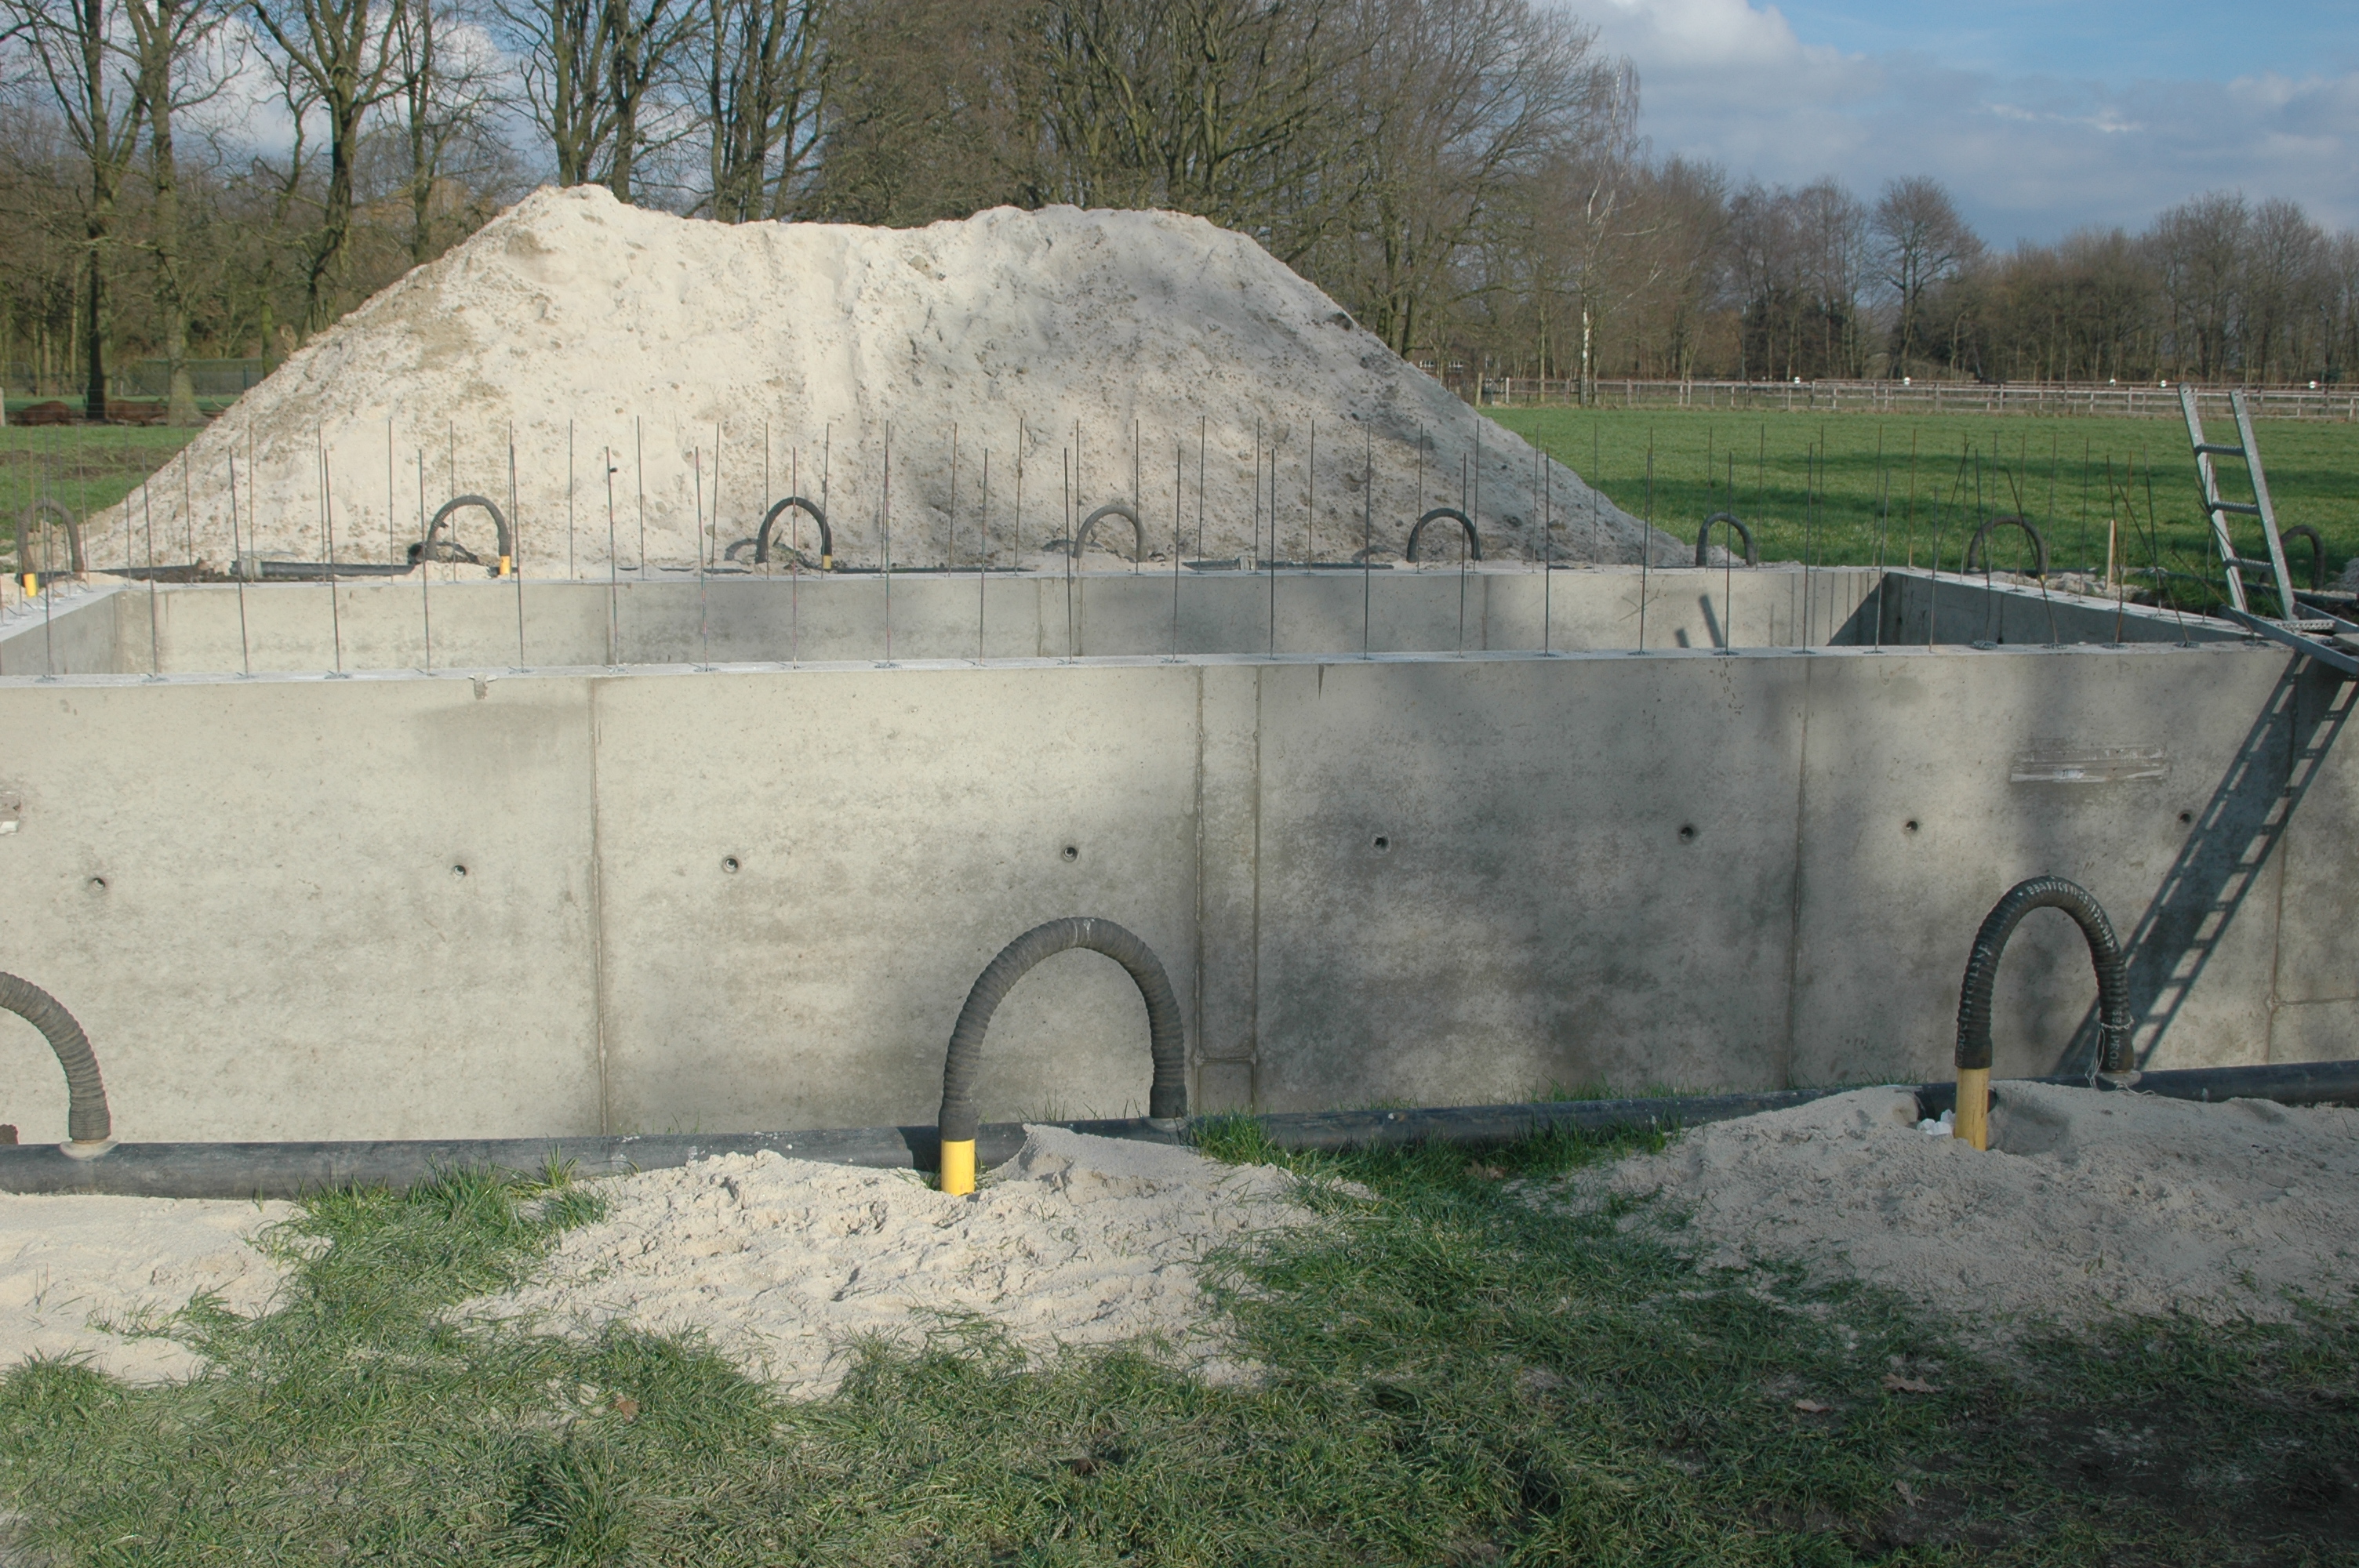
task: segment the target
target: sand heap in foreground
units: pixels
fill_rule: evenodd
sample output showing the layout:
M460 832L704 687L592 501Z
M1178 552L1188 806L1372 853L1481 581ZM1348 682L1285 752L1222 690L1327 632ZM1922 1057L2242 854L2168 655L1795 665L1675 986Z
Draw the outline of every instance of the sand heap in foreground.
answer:
M1268 1167L1225 1167L1188 1150L1030 1127L1023 1152L972 1198L943 1196L913 1173L822 1164L769 1153L723 1156L602 1184L611 1206L605 1220L568 1233L535 1282L512 1294L473 1303L471 1314L526 1317L581 1333L617 1320L659 1335L701 1331L725 1355L792 1392L822 1393L842 1379L864 1336L908 1341L965 1316L986 1318L1031 1351L1157 1336L1217 1377L1222 1342L1196 1267L1207 1249L1253 1230L1304 1222L1290 1179Z
M1539 513L1554 517L1557 558L1635 562L1647 529L1408 364L1248 237L1167 212L996 210L918 230L691 221L619 204L601 187L542 190L372 298L251 390L188 449L190 517L177 465L132 504L132 561L142 561L151 514L158 560L231 561L233 545L273 559L318 560L332 524L339 559L379 562L400 556L428 514L458 493L480 492L507 506L511 430L523 554L529 573L603 575L610 556L681 565L755 533L766 504L796 490L825 500L840 560L875 562L886 545L903 564L973 563L981 546L987 453L991 558L1035 562L1074 516L1136 493L1152 550L1215 557L1268 554L1273 514L1277 558L1349 558L1370 526L1380 550L1397 551L1420 509L1462 503L1475 514L1488 557L1543 551ZM122 516L112 513L90 524L95 562L121 557ZM492 550L488 520L473 511L459 519L460 540L480 555ZM1677 564L1682 549L1658 532L1655 564Z
M2287 1321L2295 1314L2288 1293L2348 1303L2359 1280L2359 1110L2288 1108L2253 1099L2208 1104L2017 1082L1999 1085L1990 1152L1914 1129L1915 1098L1906 1089L1861 1089L1786 1110L1691 1130L1665 1152L1575 1176L1571 1184L1584 1203L1607 1194L1659 1196L1663 1209L1692 1213L1690 1235L1706 1267L1745 1267L1762 1260L1796 1260L1820 1279L1854 1278L1894 1290L1984 1330L2004 1334L2045 1321L2081 1325L2111 1313Z
M32 1356L84 1357L98 1370L139 1382L184 1379L202 1368L203 1357L175 1339L136 1331L161 1325L199 1293L213 1292L227 1310L249 1317L268 1308L287 1269L253 1247L256 1232L294 1214L290 1204L100 1196L0 1195L0 1370Z

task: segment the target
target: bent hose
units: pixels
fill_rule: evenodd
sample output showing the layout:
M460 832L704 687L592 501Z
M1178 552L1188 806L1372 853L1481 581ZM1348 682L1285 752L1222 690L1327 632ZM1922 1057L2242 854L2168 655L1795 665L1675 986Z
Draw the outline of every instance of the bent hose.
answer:
M763 565L768 563L771 538L777 520L790 508L802 510L813 519L820 531L821 570L832 571L832 532L823 512L819 505L799 495L791 495L772 505L765 515L756 541L755 564Z
M1187 1116L1184 1023L1179 1004L1161 962L1138 936L1110 920L1077 916L1048 922L1023 934L1003 948L975 980L951 1033L945 1064L943 1096L938 1119L943 1192L955 1195L973 1192L979 1115L973 1098L986 1032L996 1007L1022 977L1046 957L1078 946L1103 954L1121 965L1137 986L1147 1009L1153 1071L1148 1104L1149 1122L1175 1124Z
M2005 525L2017 527L2030 539L2035 550L2035 565L2030 576L2043 579L2049 572L2049 553L2043 535L2022 515L1996 516L1986 520L1970 539L1962 565L1962 572L1970 573L1976 569L1976 557L1995 528Z
M37 517L46 514L59 518L66 533L70 569L77 578L85 570L81 525L69 508L52 499L45 497L34 500L18 515L16 525L16 557L17 575L26 580L27 593L36 591L36 581L53 575L49 563L47 529L43 530L42 563L38 568L32 565L28 550L28 531Z
M500 566L494 575L506 576L515 556L508 521L493 501L481 495L465 493L446 503L432 515L423 542L414 558L449 559L435 553L438 536L445 533L445 524L454 511L470 506L481 507L490 514L495 526ZM478 558L457 544L453 528L442 547L455 552L471 564L480 564Z
M0 1008L16 1013L42 1033L64 1069L69 1090L69 1138L75 1143L103 1143L111 1137L111 1116L98 1065L84 1032L67 1009L45 990L13 974L0 972Z
M1099 507L1083 521L1070 547L1071 557L1079 559L1088 546L1093 530L1098 522L1108 516L1119 517L1130 523L1135 532L1134 565L1147 559L1147 548L1143 526L1135 510L1126 503L1117 501Z
M1426 513L1412 527L1409 533L1405 552L1406 561L1416 562L1419 558L1419 543L1423 531L1430 524L1445 519L1457 521L1462 529L1471 560L1480 561L1483 556L1476 526L1462 512L1448 507L1438 507Z
M2306 537L2310 548L2310 589L2314 591L2322 590L2325 586L2325 556L2322 539L2316 528L2307 524L2299 524L2280 531L2281 545L2288 544L2297 536Z
M1974 937L1962 989L1954 1063L1958 1072L1956 1133L1978 1149L1987 1147L1988 1082L1993 1060L1991 1010L1998 964L2013 930L2028 913L2038 908L2059 908L2076 921L2087 943L2099 988L2098 1069L2106 1072L2129 1071L2131 1030L2125 953L2106 914L2089 892L2066 879L2045 875L2025 880L2007 892L1991 910Z
M1751 568L1759 566L1759 557L1754 536L1746 524L1733 513L1720 512L1707 517L1701 527L1696 544L1695 565L1699 567L1708 566L1708 544L1712 526L1716 523L1723 524L1725 529L1733 528L1742 540L1744 563Z

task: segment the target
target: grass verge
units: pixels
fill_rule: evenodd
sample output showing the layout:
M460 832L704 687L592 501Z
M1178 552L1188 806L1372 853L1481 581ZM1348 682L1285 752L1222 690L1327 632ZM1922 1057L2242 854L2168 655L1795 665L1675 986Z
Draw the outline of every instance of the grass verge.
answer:
M1546 407L1484 411L1597 484L1614 503L1639 515L1649 510L1648 451L1652 453L1651 512L1658 525L1690 541L1705 515L1731 510L1753 524L1765 558L1830 564L1903 563L1958 569L1972 529L1988 516L2024 514L2044 533L2057 568L2103 569L2108 517L2121 520L2120 553L2125 564L2215 578L2208 533L2199 507L2196 472L2182 425L2170 420L1988 415L1932 416ZM2330 577L2359 550L2359 424L2267 420L2256 430L2281 527L2308 524L2321 533ZM2017 531L2005 530L1996 559L2002 570L2028 563L2028 546ZM2223 463L2221 484L2231 499L2247 499L2240 463ZM2309 581L2306 546L2288 551L2301 586ZM2233 429L2215 417L2208 431L2214 440L2234 439ZM1560 519L1577 541L1582 521L1576 514ZM2190 584L2190 609L2203 596Z
M218 1357L213 1372L185 1386L129 1390L69 1363L33 1364L0 1380L0 1494L19 1516L17 1553L62 1563L979 1563L2351 1562L2359 1332L2349 1319L2223 1332L2176 1325L2035 1346L2020 1365L1983 1362L1886 1296L1701 1277L1649 1227L1549 1212L1525 1200L1528 1183L1655 1141L1548 1136L1473 1154L1447 1147L1287 1162L1322 1181L1310 1190L1327 1222L1225 1260L1209 1278L1258 1375L1215 1386L1176 1369L1147 1346L1031 1364L983 1325L947 1330L917 1352L871 1346L840 1394L799 1405L778 1400L699 1346L614 1331L587 1343L446 1322L448 1305L515 1277L596 1202L558 1182L534 1189L455 1177L399 1195L336 1196L312 1204L288 1238L297 1267L280 1308L252 1323L200 1309L185 1325ZM1208 1123L1202 1145L1223 1158L1278 1157L1247 1118ZM1888 1375L1938 1390L1894 1391Z

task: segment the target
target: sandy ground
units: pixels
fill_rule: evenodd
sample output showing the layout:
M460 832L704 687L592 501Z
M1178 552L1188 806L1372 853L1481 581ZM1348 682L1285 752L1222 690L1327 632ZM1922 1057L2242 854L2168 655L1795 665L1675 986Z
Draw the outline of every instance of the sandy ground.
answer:
M176 462L147 496L160 558L231 562L234 462L237 545L276 559L319 560L332 524L339 560L386 561L419 536L424 514L475 492L518 514L527 575L605 574L611 524L618 558L679 566L755 535L766 504L795 491L825 501L840 558L873 564L888 524L900 564L972 564L984 523L983 462L989 453L992 559L1034 564L1091 509L1135 500L1154 551L1217 557L1267 554L1272 513L1279 558L1347 559L1368 531L1391 554L1421 510L1448 503L1473 512L1490 559L1544 550L1540 523L1553 521L1556 558L1636 562L1645 526L1416 369L1249 238L1177 213L1000 209L911 231L807 223L722 224L624 206L596 186L537 191L447 254L386 287L252 388L187 449L189 509ZM120 510L85 524L98 566L119 556ZM489 519L474 510L456 514L461 543L489 558ZM1656 531L1656 565L1679 564L1690 549Z
M86 1356L97 1369L136 1382L183 1379L201 1368L201 1357L173 1340L123 1332L172 1314L201 1292L212 1292L232 1312L249 1316L266 1309L285 1271L250 1245L255 1232L294 1213L292 1205L96 1196L0 1195L0 1370L33 1357Z
M2109 1313L2285 1321L2296 1315L2291 1295L2349 1304L2359 1287L2359 1110L2288 1108L2253 1099L2208 1104L2011 1082L1998 1087L1990 1152L1913 1127L1914 1098L1905 1089L1862 1089L1782 1111L1690 1130L1663 1152L1576 1174L1564 1185L1583 1204L1612 1195L1660 1199L1652 1214L1691 1212L1688 1240L1706 1266L1741 1268L1770 1259L1798 1261L1819 1279L1859 1278L2003 1336L2045 1321L2084 1322ZM1643 1208L1628 1223L1651 1223Z
M911 1173L863 1170L763 1154L724 1156L603 1184L612 1208L606 1220L570 1233L536 1281L515 1294L472 1303L473 1314L527 1317L579 1333L618 1320L657 1333L700 1331L740 1365L794 1393L823 1393L849 1370L855 1340L874 1335L908 1343L928 1330L969 1315L991 1318L1030 1351L1158 1336L1213 1377L1230 1373L1194 1265L1208 1249L1249 1232L1303 1221L1290 1179L1268 1167L1225 1167L1183 1149L1031 1128L1024 1152L971 1198L941 1195Z

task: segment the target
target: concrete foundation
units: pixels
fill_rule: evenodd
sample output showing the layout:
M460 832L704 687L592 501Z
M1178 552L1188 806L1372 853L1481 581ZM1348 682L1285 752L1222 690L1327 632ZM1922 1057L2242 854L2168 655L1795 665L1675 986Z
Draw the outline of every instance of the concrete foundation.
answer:
M108 669L28 674L43 629L19 615L0 640L0 965L57 993L91 1032L125 1139L453 1137L872 1125L931 1118L948 1031L973 978L1001 945L1041 919L1094 913L1131 925L1160 953L1185 1003L1198 1104L1293 1109L1522 1098L1554 1086L1748 1087L1943 1076L1966 949L1984 912L2017 879L2049 871L2091 887L2131 944L2140 1059L2178 1067L2348 1057L2359 1012L2359 955L2341 848L2359 823L2359 778L2336 745L2351 689L2220 628L2072 604L2052 631L2040 595L1895 572L1280 573L1281 633L1329 648L1268 654L1267 577L1182 578L1182 633L1217 648L1169 654L1170 579L1093 578L1076 585L1079 660L1038 655L1064 629L1061 579L994 579L1022 657L979 663L955 647L976 581L895 580L895 668L840 656L881 622L882 581L713 582L695 584L525 584L527 640L595 666L627 606L632 656L712 638L717 668L514 669L514 584L433 585L436 634L477 667L332 676L175 674L240 652L234 588L174 589L151 599L144 586L71 601L72 649ZM992 1030L985 1118L1137 1112L1148 1080L1144 1009L1113 964L1074 952L1019 984ZM2044 1073L2085 1057L2094 984L2070 922L2039 915L2016 936L1998 983L1998 1071ZM398 653L413 582L342 588L332 630L323 584L249 587L245 640L259 671L311 658L339 631L351 670ZM0 1019L0 1114L34 1140L63 1135L63 1085L31 1029ZM1470 651L1359 655L1358 643L1454 640L1461 588L1481 606ZM799 668L776 662L782 595L814 643ZM1751 637L1810 626L1821 646L1748 648ZM1644 593L1649 652L1623 645Z

